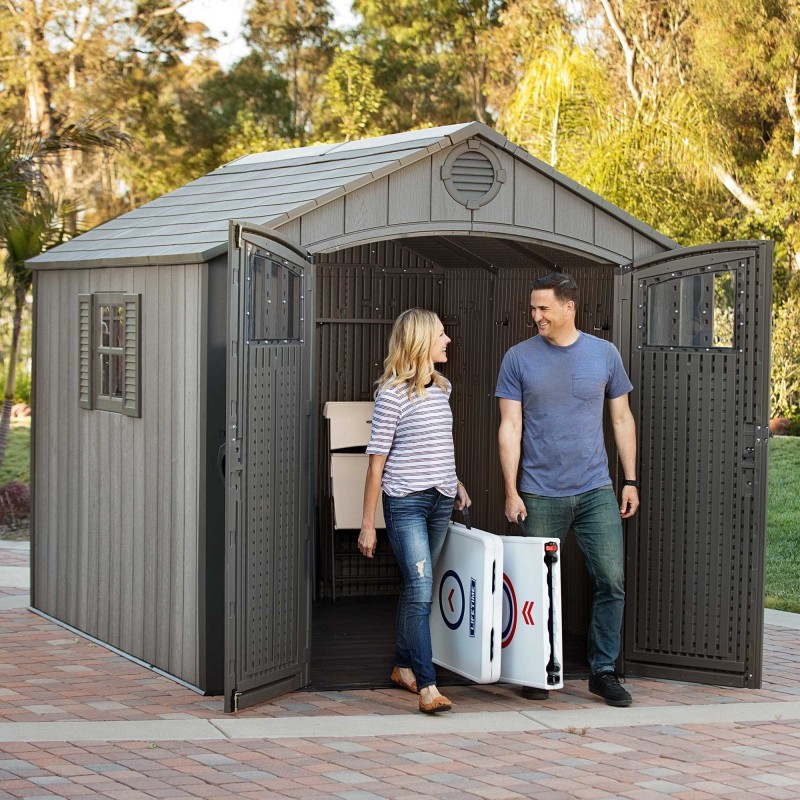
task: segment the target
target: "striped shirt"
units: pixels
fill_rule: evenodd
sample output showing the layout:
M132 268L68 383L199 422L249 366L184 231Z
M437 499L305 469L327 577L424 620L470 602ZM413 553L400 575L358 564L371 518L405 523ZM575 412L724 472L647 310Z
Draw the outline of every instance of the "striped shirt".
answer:
M421 399L414 393L409 401L406 384L380 390L376 398L372 420L371 437L366 452L370 454L388 455L382 478L382 489L390 497L400 497L419 491L434 488L447 497L455 497L457 486L452 430L452 413L449 403L451 387L449 381L445 391L433 384L426 388L427 395Z

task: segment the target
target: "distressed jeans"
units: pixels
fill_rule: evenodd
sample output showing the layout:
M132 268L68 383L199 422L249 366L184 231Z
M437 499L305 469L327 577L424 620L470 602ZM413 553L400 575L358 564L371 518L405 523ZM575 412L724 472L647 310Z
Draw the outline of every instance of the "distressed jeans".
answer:
M393 497L383 494L383 508L388 536L401 572L402 586L396 617L396 666L412 669L419 689L436 684L436 676L433 664L429 621L433 588L433 568L441 552L454 506L454 498L446 497L433 488L401 497Z
M622 528L619 506L611 485L574 496L550 497L521 493L528 515L522 526L525 535L529 536L564 539L569 529L573 529L578 544L584 555L592 586L591 618L587 639L587 656L591 674L615 670L615 663L619 655L624 603L624 564Z

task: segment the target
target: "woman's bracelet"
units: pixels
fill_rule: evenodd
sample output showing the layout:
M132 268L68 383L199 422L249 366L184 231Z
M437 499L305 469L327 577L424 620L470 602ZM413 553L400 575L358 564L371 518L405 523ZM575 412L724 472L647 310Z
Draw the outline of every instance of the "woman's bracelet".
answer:
M459 480L457 478L457 487L465 488L465 484Z

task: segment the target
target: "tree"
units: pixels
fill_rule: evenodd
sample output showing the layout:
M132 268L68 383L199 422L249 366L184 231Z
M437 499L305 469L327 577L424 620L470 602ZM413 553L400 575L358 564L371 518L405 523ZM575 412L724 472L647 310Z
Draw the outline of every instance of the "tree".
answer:
M472 120L491 121L487 98L490 64L489 34L499 25L500 14L507 3L500 0L400 0L390 3L379 0L356 0L352 6L362 19L354 33L352 47L360 62L371 65L375 78L375 84L384 94L385 100L379 125L386 132Z
M0 131L0 245L6 251L5 265L13 290L12 338L2 412L0 416L0 464L3 459L7 443L16 377L16 368L22 313L31 284L31 274L25 265L26 260L69 237L71 230L70 221L76 219L73 201L55 198L49 191L46 180L46 168L48 161L70 151L84 152L126 146L128 138L112 128L98 124L96 120L83 120L52 130L46 137L18 125L5 125Z
M363 63L357 54L351 51L339 49L336 54L326 77L325 84L328 110L340 135L349 142L352 138L381 135L382 132L377 122L380 116L386 93L375 84L374 70L370 64Z
M636 44L624 64L614 58L613 41L608 41L602 28L589 25L586 20L552 9L549 27L534 28L536 4L528 0L509 8L507 24L522 26L526 36L518 50L517 81L497 122L502 132L529 148L533 154L682 243L692 243L707 237L715 208L719 207L720 197L712 167L722 157L714 135L714 122L692 93L681 85L678 69L668 70L682 52L678 10L641 25L643 31L629 36ZM646 10L651 13L656 4L649 4Z
M248 9L245 25L245 38L252 50L252 54L261 60L264 70L285 77L291 110L291 134L301 145L313 134L323 98L324 77L332 61L338 35L332 28L333 17L328 0L255 0Z

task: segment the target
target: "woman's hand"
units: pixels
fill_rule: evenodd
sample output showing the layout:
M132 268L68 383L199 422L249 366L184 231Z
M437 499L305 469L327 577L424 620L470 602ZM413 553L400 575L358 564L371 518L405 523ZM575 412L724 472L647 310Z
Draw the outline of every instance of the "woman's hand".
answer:
M466 489L462 484L457 487L457 492L454 505L455 509L460 511L466 507L471 507L472 503Z
M373 527L362 526L358 540L358 548L361 553L368 558L373 558L377 544L377 536L376 529Z

